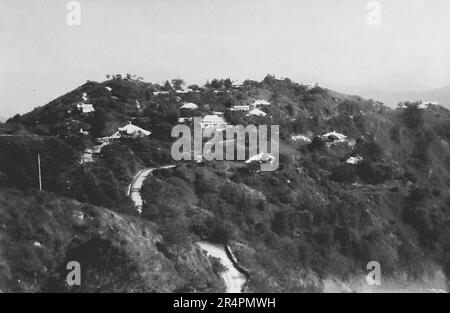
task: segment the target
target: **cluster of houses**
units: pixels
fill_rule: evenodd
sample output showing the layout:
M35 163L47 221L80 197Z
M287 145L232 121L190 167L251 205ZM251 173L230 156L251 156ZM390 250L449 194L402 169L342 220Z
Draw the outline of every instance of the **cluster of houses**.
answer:
M340 143L348 143L349 146L353 146L356 142L353 140L349 140L346 135L339 133L335 131L332 131L319 136L326 144L327 146L331 146ZM300 141L304 142L309 143L313 140L310 139L312 138L305 135L299 134L301 135L295 135L291 136L291 140L294 141Z
M255 100L252 104L248 105L236 105L229 109L232 111L247 112L246 116L252 116L264 117L268 115L258 107L267 106L271 103L266 100ZM213 112L213 114L207 115L203 117L200 124L202 128L214 128L217 130L223 130L227 127L227 123L223 117L224 113L222 112ZM198 105L190 102L186 102L178 109L190 110L194 110L198 109ZM182 117L178 118L178 123L185 123L190 122L194 119L191 117Z
M89 148L85 149L81 157L80 164L89 163L94 162L96 158L100 155L102 148L115 140L122 138L138 138L145 137L151 135L151 132L132 124L130 121L128 124L122 127L118 128L118 130L110 136L106 137L99 138L97 139L100 144L93 147L94 148Z
M153 94L155 96L162 95L166 95L172 93L170 92L175 92L177 94L185 94L195 92L199 92L198 90L194 90L189 88L185 89L169 91L154 91Z
M418 103L417 108L421 110L427 109L431 106L435 105L439 105L439 102L435 101L431 101L419 100ZM404 109L408 107L407 106L405 103L400 103L399 106L400 109Z
M248 105L236 105L231 108L231 111L238 111L247 112L246 116L254 116L265 117L267 114L258 107L269 106L270 104L271 103L266 100L255 100L252 104Z

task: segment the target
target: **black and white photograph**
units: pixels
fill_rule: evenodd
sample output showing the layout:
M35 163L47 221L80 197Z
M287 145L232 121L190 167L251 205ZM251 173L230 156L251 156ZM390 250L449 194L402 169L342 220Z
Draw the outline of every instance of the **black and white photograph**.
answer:
M94 0L0 0L0 293L139 293L163 295L167 310L254 310L281 309L284 295L322 293L448 293L450 282L450 3L446 0Z

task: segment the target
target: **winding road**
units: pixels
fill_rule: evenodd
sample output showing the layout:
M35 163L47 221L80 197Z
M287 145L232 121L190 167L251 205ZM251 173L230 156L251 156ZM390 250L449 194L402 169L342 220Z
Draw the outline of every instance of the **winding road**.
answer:
M236 268L231 260L228 256L223 245L215 244L205 241L201 241L196 244L208 255L218 258L226 270L220 274L225 283L227 293L238 293L242 292L243 287L247 280L245 276ZM174 168L176 165L169 165L160 167L143 169L136 173L128 187L127 194L135 204L139 214L142 213L143 201L141 195L141 190L143 183L148 176L155 170Z
M226 269L225 271L220 274L225 283L227 293L241 293L244 285L246 282L246 277L239 271L236 268L228 256L223 245L210 243L210 242L201 241L196 243L202 250L206 251L207 255L214 257L219 259L222 264Z
M139 214L143 212L142 211L143 201L141 195L141 190L143 183L148 176L155 170L174 168L176 166L174 165L166 165L168 166L164 166L157 168L149 168L141 170L136 174L132 180L132 181L128 187L127 194L132 200L135 204L139 213Z

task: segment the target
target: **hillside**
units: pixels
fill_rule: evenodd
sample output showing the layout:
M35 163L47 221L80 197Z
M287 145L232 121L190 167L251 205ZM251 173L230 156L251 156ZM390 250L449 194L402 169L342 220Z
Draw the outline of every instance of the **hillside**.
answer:
M0 290L45 291L49 290L68 291L61 285L60 268L69 256L86 257L85 262L94 262L85 251L93 251L111 263L103 270L93 263L96 280L78 291L223 291L217 264L200 253L195 243L201 240L229 244L241 264L249 271L248 292L295 292L358 289L364 278L367 262L375 260L381 263L384 279L404 288L436 288L435 276L441 277L437 287L445 290L445 280L439 273L450 275L450 111L436 104L422 109L418 103L406 103L404 108L393 110L377 102L319 87L311 87L268 75L262 82L247 80L240 86L233 86L229 80L215 79L204 86L191 86L183 92L176 82L162 86L132 79L113 79L102 82L91 81L43 106L21 116L17 115L0 126L0 213L2 224L0 253L5 269L0 280ZM228 124L280 125L280 167L274 172L261 172L241 161L174 161L170 152L173 141L171 131L181 117L205 116L224 111L224 118ZM143 207L140 215L127 195L127 187L138 170L171 164L177 167L156 172L145 180L142 193ZM152 133L148 136L121 136L104 145L92 161L80 162L87 149L94 149L103 143L99 138L110 136L129 123ZM251 105L256 100L265 100L270 104L260 107L266 116L247 116L233 107ZM39 153L41 159L43 192L38 192L38 173L36 157ZM320 135L334 131L345 136L345 140L332 141ZM76 108L79 103L91 104L95 111L84 113ZM80 209L89 222L78 223L72 216ZM196 103L197 109L179 109L185 103ZM123 263L127 271L116 277ZM33 247L35 241L40 242L45 249ZM29 259L38 265L30 268Z
M199 291L223 291L223 284L214 272L210 261L197 249L186 249L178 265L171 260L156 226L150 222L118 214L106 209L59 197L52 194L32 192L26 193L9 189L0 189L0 211L1 223L0 236L2 244L0 251L0 290L5 292L172 292L188 288ZM66 265L71 260L79 261L84 271L82 286L72 289L63 283L67 274Z

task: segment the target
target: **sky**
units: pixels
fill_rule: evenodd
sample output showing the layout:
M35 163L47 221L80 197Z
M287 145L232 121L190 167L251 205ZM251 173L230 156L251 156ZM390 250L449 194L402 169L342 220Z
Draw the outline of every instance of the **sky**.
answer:
M443 87L450 83L450 0L380 0L380 25L369 25L366 17L374 12L366 0L120 0L80 0L80 26L68 26L67 20L69 0L0 0L0 118L29 111L79 86L88 80L104 81L108 73L128 73L143 76L146 82L159 82L178 77L190 83L202 83L211 78L254 79L261 80L267 73L282 77L288 77L297 82L318 83L322 86L345 91L354 89L413 90Z

